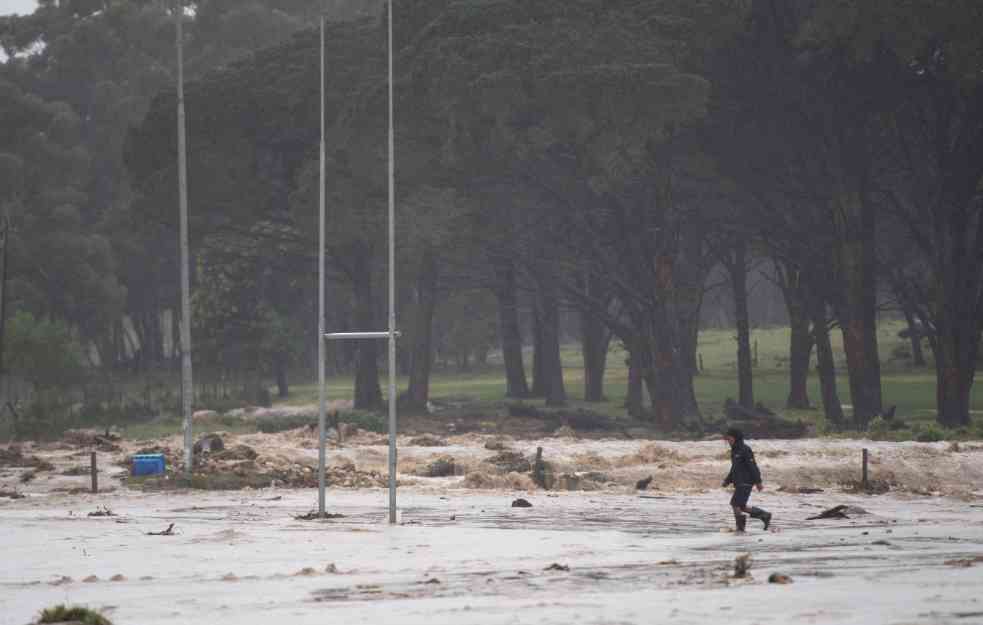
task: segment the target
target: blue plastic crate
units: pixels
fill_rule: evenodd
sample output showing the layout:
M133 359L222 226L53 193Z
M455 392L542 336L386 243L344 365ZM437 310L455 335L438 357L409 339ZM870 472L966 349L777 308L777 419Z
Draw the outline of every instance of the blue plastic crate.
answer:
M165 474L165 458L163 454L137 454L132 457L131 475L135 476L156 475Z

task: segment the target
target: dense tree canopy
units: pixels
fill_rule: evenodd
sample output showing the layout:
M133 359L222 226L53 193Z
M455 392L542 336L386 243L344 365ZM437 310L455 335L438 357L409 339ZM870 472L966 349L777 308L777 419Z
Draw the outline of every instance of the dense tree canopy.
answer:
M877 325L884 312L901 314L927 338L937 375L938 419L948 425L966 425L983 324L983 11L976 2L755 0L747 3L671 0L401 0L394 3L398 229L399 306L408 337L400 346L400 364L409 375L408 406L427 406L431 362L438 351L465 366L498 342L505 362L508 396L538 395L555 405L566 401L559 350L578 317L589 402L602 399L605 359L612 339L625 346L630 370L626 408L667 428L680 428L703 417L694 392L699 322L715 272L726 271L736 326L741 405L753 409L748 284L750 268L764 266L785 300L791 330L789 407L810 406L804 385L815 349L824 411L830 425L864 427L887 408L882 386ZM162 2L45 2L33 16L0 19L0 43L9 59L0 72L5 202L12 218L10 293L14 307L67 320L107 363L153 366L172 356L176 291L173 15ZM275 376L286 394L286 369L313 358L319 111L317 0L204 1L187 4L188 113L196 358L226 375ZM333 287L329 324L339 329L371 329L382 323L386 181L386 29L381 4L336 2L326 30L328 256ZM332 353L332 367L356 370L356 405L380 405L377 345L368 343ZM843 333L853 422L840 407L829 332ZM522 358L523 331L534 350L530 385Z

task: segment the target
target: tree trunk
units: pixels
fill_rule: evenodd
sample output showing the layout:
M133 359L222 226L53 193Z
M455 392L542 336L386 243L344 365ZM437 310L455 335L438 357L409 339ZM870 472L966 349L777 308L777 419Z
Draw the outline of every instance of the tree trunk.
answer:
M603 386L606 362L611 335L600 320L595 316L586 311L581 311L582 346L585 378L585 393L584 398L586 402L604 402Z
M850 384L854 423L858 429L865 430L870 419L882 413L882 400L876 317L877 300L875 220L874 210L867 206L857 205L843 209L844 214L860 215L847 221L841 228L838 255L838 265L842 290L837 311L841 326Z
M913 359L913 365L917 367L924 367L926 364L922 348L922 340L921 329L917 323L910 308L906 306L901 307L907 323Z
M690 405L686 387L692 380L692 376L684 370L678 354L677 336L670 307L674 300L675 278L675 257L664 252L656 258L655 283L655 305L651 308L647 326L651 332L651 365L647 368L645 377L650 392L655 423L662 428L671 429L681 424L686 416L699 416L696 406Z
M642 418L644 414L642 379L643 364L641 356L638 352L636 347L629 346L629 352L627 360L628 372L627 392L626 396L625 407L628 415L634 418Z
M811 406L808 395L808 378L811 356L814 343L814 338L809 326L809 319L797 314L793 319L790 308L790 316L791 334L789 352L789 377L790 389L786 404L787 408L794 409L809 409Z
M436 305L437 275L437 264L432 249L428 248L423 251L418 277L416 293L417 303L413 323L409 386L405 396L407 406L416 410L425 410L429 401L429 388L433 356L432 351L432 321Z
M943 314L938 316L936 321L935 362L937 385L937 418L940 424L949 427L960 427L970 424L970 400L978 359L981 334L983 327L977 316L969 314L956 316Z
M983 330L983 265L980 261L980 250L983 246L983 211L975 213L969 212L948 212L949 224L936 235L936 244L944 261L942 270L936 269L936 287L934 291L933 311L935 331L934 347L937 379L937 418L940 424L949 427L960 427L970 424L971 391L978 362L981 334ZM964 205L963 201L952 201L950 206ZM939 210L952 211L948 206Z
M584 368L584 401L589 402L604 402L604 378L607 356L611 335L600 317L584 307L580 312L582 352ZM588 271L583 275L585 296L602 303L605 309L610 305L610 297L598 279Z
M676 266L673 290L676 337L678 343L679 375L681 379L679 385L680 400L685 414L700 417L700 412L696 398L694 380L700 371L697 352L698 346L700 318L708 269L708 264L704 256L705 240L705 231L701 224L694 224L684 227L681 238L680 261Z
M656 310L653 321L653 329L655 335L652 339L652 358L643 371L643 375L651 400L654 424L659 428L672 429L683 417L682 408L678 400L680 395L676 377L678 364L674 355L668 326L661 317L665 314Z
M503 355L506 373L506 396L510 398L524 398L529 396L529 389L524 368L523 360L521 331L519 322L514 269L510 265L499 270L498 275L499 283L496 289L496 293L499 309L499 321Z
M845 420L841 402L838 396L834 358L829 333L826 306L820 299L811 304L811 314L813 325L813 334L817 355L817 370L819 375L821 392L826 422L836 428L841 428Z
M378 409L382 404L382 394L379 380L378 361L378 341L371 339L357 341L354 407L361 410L369 410ZM372 292L372 280L368 253L363 253L354 263L356 274L354 286L357 330L364 331L371 331L376 329Z
M753 380L747 284L746 243L742 238L737 241L734 250L734 262L730 269L733 292L738 349L737 356L739 393L739 404L749 410L754 408Z
M282 399L289 397L289 388L287 376L286 358L281 354L277 354L274 358L274 364L276 383L278 391L278 397Z
M545 397L547 386L547 378L545 366L545 358L544 323L540 303L537 299L534 306L533 319L533 338L532 387L530 393L530 397Z
M815 342L813 334L810 329L810 318L806 288L802 276L802 272L795 268L782 269L776 261L776 268L779 274L779 282L785 301L790 327L789 362L789 393L786 404L789 409L811 409L808 393L808 374L812 350Z
M560 354L559 327L559 302L552 289L541 284L539 292L539 315L541 320L540 331L542 346L542 353L540 359L542 370L543 381L545 385L544 392L547 405L556 406L565 404L566 398Z
M681 400L686 414L700 415L696 397L694 379L700 372L697 353L699 330L699 319L702 296L699 303L691 313L684 318L680 318L678 323L680 347L679 352L681 382L679 391L682 395Z
M643 352L643 359L644 365L641 370L641 377L650 399L651 408L650 415L653 424L660 428L670 429L675 419L672 406L673 398L671 394L672 389L665 384L655 368L654 358L650 356L651 346Z

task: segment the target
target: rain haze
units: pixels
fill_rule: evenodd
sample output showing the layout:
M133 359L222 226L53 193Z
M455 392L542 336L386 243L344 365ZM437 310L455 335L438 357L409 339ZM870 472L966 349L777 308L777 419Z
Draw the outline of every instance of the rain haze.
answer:
M983 393L983 14L978 1L836 3L778 0L708 3L661 0L0 0L0 550L0 625L55 623L375 623L432 625L726 623L937 625L983 622Z
M37 6L36 0L0 0L0 15L19 14L21 15L33 13Z

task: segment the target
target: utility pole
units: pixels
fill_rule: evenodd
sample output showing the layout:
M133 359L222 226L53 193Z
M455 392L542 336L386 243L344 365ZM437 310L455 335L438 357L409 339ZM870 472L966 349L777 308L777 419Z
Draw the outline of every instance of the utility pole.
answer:
M389 305L388 324L389 412L389 524L395 524L397 519L396 494L397 450L396 441L397 426L396 403L396 355L395 302L395 212L394 185L395 161L394 138L394 97L393 74L393 0L388 0L388 149L389 153L388 176L388 293Z
M181 319L180 336L182 356L181 378L182 406L184 421L185 471L186 477L190 479L193 467L192 399L193 395L193 386L191 352L191 333L188 223L186 144L183 61L183 24L184 12L182 0L176 0L175 5L177 72L178 175L179 193L180 227L181 299Z
M325 53L325 18L322 13L320 20L320 113L319 196L318 301L318 373L319 407L318 420L319 432L318 475L319 496L318 501L318 514L323 518L326 514L325 500L326 428L325 351L325 274L325 186L326 182L325 163Z
M4 214L0 223L0 263L3 263L0 267L0 380L3 380L4 354L4 345L6 309L6 293L8 270L8 266L10 235L11 228L9 214L9 205L4 203Z

